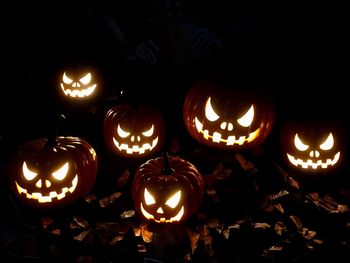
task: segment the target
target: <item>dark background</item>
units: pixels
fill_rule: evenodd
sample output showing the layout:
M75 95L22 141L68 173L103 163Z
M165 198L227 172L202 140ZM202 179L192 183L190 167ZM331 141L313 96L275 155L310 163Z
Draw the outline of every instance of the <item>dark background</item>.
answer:
M186 92L196 80L216 74L232 79L254 79L261 83L261 89L265 90L276 104L276 125L270 138L277 141L279 126L290 119L320 118L339 120L348 131L347 104L347 74L348 54L343 7L315 2L262 0L240 2L236 1L125 1L92 0L87 1L53 1L49 3L20 1L13 2L2 9L2 55L0 117L0 141L2 161L6 162L16 148L25 141L48 134L54 124L56 115L67 110L58 98L56 82L57 72L70 63L85 63L94 65L102 74L104 94L90 107L80 107L70 123L66 124L67 132L94 140L92 144L99 143L103 114L111 104L110 98L118 97L121 90L126 91L133 100L154 105L164 113L170 139L173 135L187 137L182 120L182 105Z

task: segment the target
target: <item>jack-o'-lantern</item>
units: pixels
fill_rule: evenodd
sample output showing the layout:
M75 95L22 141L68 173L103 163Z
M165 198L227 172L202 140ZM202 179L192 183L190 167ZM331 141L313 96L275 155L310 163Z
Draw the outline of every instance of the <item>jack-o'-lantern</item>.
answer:
M199 142L213 148L224 150L242 150L250 148L263 142L269 134L272 128L275 117L273 103L265 96L252 89L240 87L230 87L210 81L203 80L195 83L188 92L184 101L183 114L185 125L191 136Z
M59 73L59 87L62 94L64 98L74 100L87 100L98 96L101 91L102 87L101 82L101 77L96 68L85 66L78 66L80 65L68 67Z
M345 152L345 138L342 126L334 121L320 120L312 120L300 121L291 121L284 124L281 133L281 147L283 156L288 166L296 170L311 174L320 173L325 173L331 171L340 166L344 158Z
M134 106L127 104L120 105L117 105L111 108L106 114L104 120L104 137L106 146L114 153L120 156L127 157L145 157L158 151L162 146L165 134L165 128L162 115L154 108L143 105Z
M86 141L78 137L64 136L57 136L54 140L42 138L25 143L18 149L14 155L11 170L12 174L11 179L11 186L18 199L27 205L39 208L52 208L59 207L70 204L83 197L92 189L96 178L97 170L97 158L96 153L92 146Z
M164 154L164 156L149 160L137 169L132 185L132 195L135 208L142 217L148 220L159 223L176 223L183 222L198 210L201 204L204 194L204 184L203 179L200 173L194 165L187 161L178 157L174 157Z

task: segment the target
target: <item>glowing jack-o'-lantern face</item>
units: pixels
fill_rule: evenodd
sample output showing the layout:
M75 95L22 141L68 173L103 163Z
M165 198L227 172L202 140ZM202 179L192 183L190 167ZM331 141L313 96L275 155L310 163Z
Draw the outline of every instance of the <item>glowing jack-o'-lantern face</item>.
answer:
M145 219L159 223L177 223L182 222L194 213L200 206L204 193L204 185L202 177L196 168L190 163L180 158L174 157L169 157L169 164L171 168L171 173L165 172L165 165L162 158L152 159L148 161L139 167L135 175L132 185L132 192L135 208Z
M86 99L97 96L101 89L100 78L98 75L97 70L90 68L85 67L80 69L71 68L64 70L60 75L60 82L59 80L60 89L65 98L76 99Z
M222 89L221 87L211 86L206 83L197 82L190 90L186 96L183 111L183 115L186 127L192 136L198 141L211 147L222 149L245 149L254 146L263 142L271 130L274 117L274 112L270 104L266 103L262 97L258 97L248 91L244 93L228 89Z
M95 151L87 142L77 137L58 137L55 145L50 146L46 145L48 139L40 139L29 142L20 147L15 156L14 161L12 182L14 190L20 200L32 206L46 208L69 204L84 196L92 187L95 181L97 170L97 160Z
M327 122L322 123L312 123L304 123L303 128L301 125L293 124L286 125L283 131L281 144L282 144L283 153L288 164L295 169L305 172L325 172L330 171L339 166L343 159L344 151L342 134L337 126L327 124Z
M164 123L161 115L154 109L145 106L141 106L136 109L133 108L129 105L125 104L116 106L109 110L105 116L104 123L104 135L106 144L111 151L121 156L128 157L141 157L149 155L157 151L162 145L164 138Z

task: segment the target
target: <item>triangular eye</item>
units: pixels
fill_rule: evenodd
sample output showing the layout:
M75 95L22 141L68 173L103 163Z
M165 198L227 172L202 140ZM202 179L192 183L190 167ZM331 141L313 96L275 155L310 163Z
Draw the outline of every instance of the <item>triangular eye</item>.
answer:
M91 79L92 78L91 73L87 73L85 76L80 79L80 82L84 84L84 85L88 85L86 84L90 83Z
M120 137L125 138L129 136L130 134L130 132L125 131L121 128L119 124L118 123L117 132Z
M309 147L309 146L303 143L299 137L297 133L296 134L294 138L294 144L297 149L301 151L304 151L308 149Z
M146 205L151 205L156 203L154 198L147 189L146 187L144 193L144 198Z
M33 180L38 174L39 173L30 170L27 165L25 161L24 160L22 167L23 174L25 178L25 179L29 180Z
M241 126L245 127L249 127L251 125L254 118L254 106L252 105L246 113L239 119L237 121Z
M180 190L177 192L169 198L165 204L170 207L173 208L174 208L178 205L181 198L181 190Z
M212 121L216 121L220 117L214 110L211 104L211 97L209 97L206 103L205 110L205 115L208 120L214 122Z
M65 84L70 84L74 81L68 77L66 73L67 72L64 72L63 77L62 79Z
M143 135L147 137L149 137L153 135L154 129L154 125L152 125L152 127L148 130L144 132L142 132Z
M52 174L53 177L58 180L63 180L66 176L69 168L69 164L67 161L66 163L54 172Z
M329 150L333 147L334 143L334 139L332 133L330 133L326 140L320 145L320 149L325 150Z

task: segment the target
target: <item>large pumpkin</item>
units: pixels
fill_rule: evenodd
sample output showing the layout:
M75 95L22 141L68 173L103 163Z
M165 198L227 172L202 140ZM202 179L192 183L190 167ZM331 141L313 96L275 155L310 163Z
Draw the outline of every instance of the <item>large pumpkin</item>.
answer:
M342 164L344 158L346 147L345 136L343 127L337 121L321 120L312 120L309 119L304 121L300 120L291 121L284 123L281 132L280 142L282 155L288 167L306 174L326 173L334 170Z
M272 128L275 117L273 104L269 98L254 88L249 87L249 82L246 83L242 82L237 84L237 87L230 87L225 84L219 84L214 81L204 80L200 80L193 85L188 92L185 98L183 109L183 117L185 125L191 136L199 142L208 146L224 150L241 150L250 148L263 142L269 134Z
M164 155L164 156L149 160L137 169L131 188L134 205L136 210L144 218L159 223L177 223L182 222L188 218L199 209L204 195L204 183L201 174L193 164L181 158Z
M70 204L83 197L91 190L95 182L97 171L97 157L94 149L88 142L78 137L68 137L60 136L51 141L46 138L42 138L25 143L15 152L11 169L12 174L10 180L12 188L19 200L30 206L41 208L53 208Z
M163 117L155 108L143 105L134 106L127 104L113 106L106 114L104 120L104 137L107 148L112 152L123 157L134 157L134 158L147 156L156 152L162 147L165 135L165 129Z

